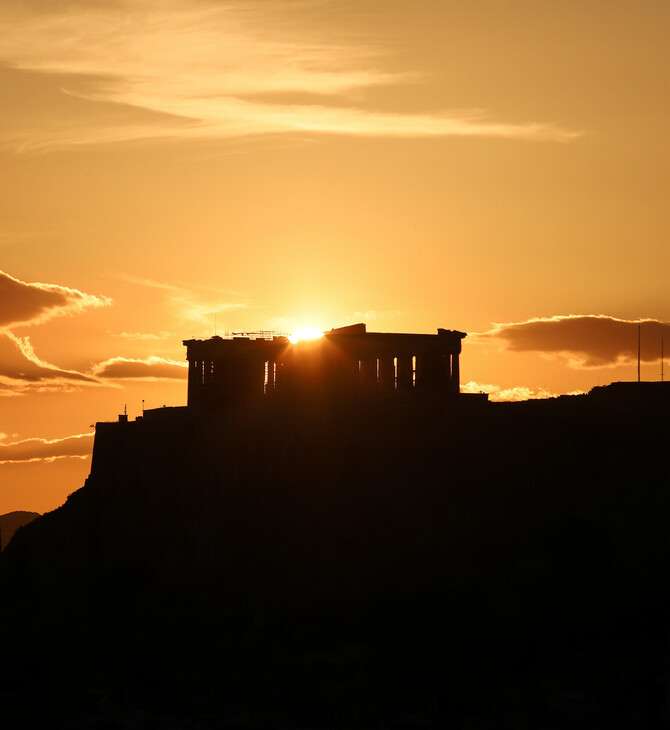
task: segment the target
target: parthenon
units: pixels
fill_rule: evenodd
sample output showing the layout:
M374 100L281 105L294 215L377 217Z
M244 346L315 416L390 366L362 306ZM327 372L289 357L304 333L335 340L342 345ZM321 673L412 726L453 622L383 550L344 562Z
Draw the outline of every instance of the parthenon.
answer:
M438 329L436 334L417 334L368 332L364 323L329 330L322 338L291 343L287 337L264 334L184 340L189 365L188 384L188 406L204 410L218 410L231 403L276 395L359 395L388 392L396 390L429 389L438 390L456 396L459 392L459 358L462 340L467 334L454 330Z

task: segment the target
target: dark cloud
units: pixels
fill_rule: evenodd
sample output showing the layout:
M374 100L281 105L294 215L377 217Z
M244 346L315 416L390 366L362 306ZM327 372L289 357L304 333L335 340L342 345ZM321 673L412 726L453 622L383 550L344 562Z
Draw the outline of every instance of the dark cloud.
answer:
M91 454L93 443L93 433L75 435L59 439L49 440L38 438L31 438L15 442L5 443L0 442L0 463L38 461L51 461L55 459L68 457L85 458Z
M0 333L0 390L7 393L17 393L27 389L35 389L40 390L67 387L71 387L74 383L92 383L97 382L94 378L75 371L63 370L41 360L35 355L28 337L18 337L9 332Z
M43 322L55 316L82 311L87 308L105 306L112 302L109 298L90 295L77 290L52 284L24 282L0 271L0 328L7 328L19 325L35 324Z
M502 342L507 350L518 352L531 352L566 357L571 366L577 368L590 368L629 364L637 361L638 347L638 325L641 333L641 360L648 363L660 360L661 352L661 337L670 346L670 323L657 320L625 320L603 315L567 315L515 323L497 324L493 329L477 337L484 339L493 338Z
M187 377L187 365L182 363L153 356L146 359L132 359L121 357L111 358L97 365L93 371L96 377L108 379L151 379L155 380L170 379L182 379Z

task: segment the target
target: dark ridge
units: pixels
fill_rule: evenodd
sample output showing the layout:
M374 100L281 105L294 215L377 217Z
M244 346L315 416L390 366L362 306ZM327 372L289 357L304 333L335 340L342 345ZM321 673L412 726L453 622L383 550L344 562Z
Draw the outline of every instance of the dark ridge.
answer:
M18 529L40 516L40 513L25 511L15 511L0 515L0 550L4 549L5 546L8 545L13 536Z

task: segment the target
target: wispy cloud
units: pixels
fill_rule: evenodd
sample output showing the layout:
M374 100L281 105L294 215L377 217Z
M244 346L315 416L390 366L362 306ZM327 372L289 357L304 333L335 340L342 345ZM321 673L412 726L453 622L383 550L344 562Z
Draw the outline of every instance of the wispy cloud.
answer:
M546 356L563 358L569 366L577 369L611 367L630 364L637 361L638 345L638 327L640 332L640 357L643 362L653 362L661 359L661 337L670 344L670 322L653 319L625 320L605 315L565 315L546 318L537 318L515 323L496 324L491 330L472 336L475 341L497 341L506 350L518 352L533 352Z
M6 2L0 8L0 61L15 68L69 76L66 93L95 102L111 103L153 114L105 121L36 128L24 134L23 148L161 138L231 137L292 132L397 137L473 136L565 141L578 136L576 132L539 122L511 123L496 120L484 111L434 111L423 113L389 113L351 104L351 92L408 81L409 75L382 71L383 55L369 38L336 42L325 38L322 26L304 21L316 3L192 0L129 0L101 3L60 1L50 4Z
M139 359L120 357L111 358L95 366L93 372L97 378L126 380L130 379L139 380L169 380L187 378L187 363L179 362L154 356L143 359Z
M231 302L224 299L214 298L202 298L195 294L187 292L171 298L173 304L184 320L203 325L212 326L215 316L240 309L244 309L249 305L241 302ZM220 320L219 325L224 324Z
M367 323L371 321L382 319L392 319L403 315L404 313L399 310L369 310L362 312L354 312L348 319L356 323L360 322Z
M51 461L63 458L75 458L84 459L91 455L93 443L93 433L86 433L50 440L39 438L31 438L19 441L0 443L0 464L20 462Z
M124 274L117 274L116 278L141 286L161 290L165 292L166 301L172 308L176 316L183 321L201 325L212 325L216 315L249 307L245 296L239 292L200 285L178 284L167 282L158 282L151 279Z
M171 332L164 331L157 333L127 332L123 331L118 333L107 332L113 337L129 340L147 341L166 340L175 336Z
M118 273L113 275L113 278L122 281L140 286L169 291L181 291L182 287L165 282L160 282L147 277L141 277L123 273Z

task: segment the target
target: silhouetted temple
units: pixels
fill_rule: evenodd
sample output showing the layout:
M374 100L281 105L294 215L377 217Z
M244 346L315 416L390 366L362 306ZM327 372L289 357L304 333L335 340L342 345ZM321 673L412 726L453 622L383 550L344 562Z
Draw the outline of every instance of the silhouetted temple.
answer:
M455 395L459 393L459 358L462 340L467 334L454 330L438 329L436 334L377 333L366 331L365 323L329 330L322 338L293 343L285 336L245 336L226 338L216 336L206 340L184 340L189 364L188 385L188 406L207 410L220 408L231 402L276 394L301 395L352 395L399 390L428 389L438 390Z

